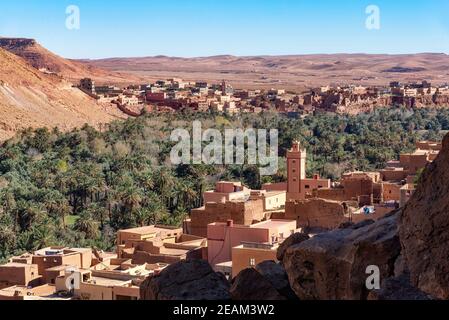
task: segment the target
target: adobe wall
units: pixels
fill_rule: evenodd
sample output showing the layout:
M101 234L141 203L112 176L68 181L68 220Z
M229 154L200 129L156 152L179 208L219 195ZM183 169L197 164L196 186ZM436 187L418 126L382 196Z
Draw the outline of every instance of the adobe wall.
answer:
M204 208L194 209L191 212L191 234L202 237L207 237L207 225L216 222L225 222L229 220L233 220L235 224L246 225L250 225L255 221L260 221L264 219L264 203L262 199L257 199L244 202L209 203L206 204Z
M140 265L145 263L152 264L161 263L172 264L180 261L187 258L185 257L187 256L171 256L165 255L151 254L146 252L140 251L136 251L133 256L132 261L133 265L134 264Z
M308 227L329 229L333 229L339 227L341 223L347 221L347 218L344 216L345 210L341 202L325 200L323 199L310 199L293 202L286 202L285 219L289 219L296 220L298 228Z
M75 295L81 298L81 300L93 300L97 301L108 300L113 300L113 288L111 287L99 286L92 284L86 283L82 283L80 284L80 288L79 290L75 290Z
M383 198L385 202L388 201L397 201L399 202L401 198L401 191L402 185L395 184L391 183L384 183L383 186Z
M412 155L409 160L408 167L408 173L411 174L416 174L419 169L423 168L427 165L428 161L428 159L427 155Z
M52 269L54 270L49 269L51 270L46 270L44 274L44 279L45 283L51 284L55 284L56 280L56 278L60 276L64 276L65 272L65 270L63 269Z
M0 287L7 287L15 285L28 286L33 286L40 283L41 277L38 272L38 265L28 265L24 264L23 266L19 265L6 265L0 266Z
M81 254L77 253L61 256L33 256L33 264L38 264L38 270L39 274L43 275L46 269L51 268L56 266L65 265L73 266L81 268L82 265L81 260Z
M345 191L343 188L330 188L328 189L320 189L316 190L317 197L323 199L331 200L336 201L344 201L346 200Z
M122 297L126 297L130 298L132 297L136 299L140 299L140 288L136 286L128 287L123 287L115 286L113 289L113 299L116 300L121 300L118 298Z
M383 181L400 181L405 180L408 174L407 171L401 170L381 170L380 173L381 173L381 177Z
M287 191L287 182L283 182L279 183L271 183L265 184L262 186L262 190L271 191Z
M348 178L346 179L345 179L341 182L343 187L344 187L346 200L350 200L357 199L359 196L364 195L369 195L373 194L373 182L371 179L367 178L363 179L357 178Z

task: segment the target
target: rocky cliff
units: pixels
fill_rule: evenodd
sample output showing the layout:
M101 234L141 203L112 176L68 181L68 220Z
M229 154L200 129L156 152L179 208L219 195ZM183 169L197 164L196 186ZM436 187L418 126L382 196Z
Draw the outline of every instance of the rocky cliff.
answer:
M70 81L77 81L82 78L89 77L101 82L120 83L130 83L141 79L133 75L108 71L79 62L63 58L46 49L33 39L19 38L0 38L0 48L10 52L22 58L35 68L41 70L48 72L57 74Z
M427 167L423 174L419 185L414 195L402 211L400 216L399 231L403 251L410 274L412 284L440 299L449 299L449 134L443 140L443 149L436 160Z
M52 128L58 126L62 131L82 126L85 122L94 126L114 120L124 115L114 106L99 106L96 101L75 88L69 83L59 77L43 73L29 65L24 59L0 48L0 141L5 140L13 136L16 132L29 127L47 127Z

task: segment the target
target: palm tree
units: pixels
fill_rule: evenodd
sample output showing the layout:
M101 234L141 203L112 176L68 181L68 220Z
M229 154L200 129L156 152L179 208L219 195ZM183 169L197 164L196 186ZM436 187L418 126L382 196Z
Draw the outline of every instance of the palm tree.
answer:
M74 226L75 231L83 232L88 239L94 239L98 238L99 234L98 222L93 219L91 215L87 212L83 211L80 215Z
M169 170L165 168L161 168L156 174L155 185L155 189L157 193L161 195L162 199L164 200L167 207L171 207L171 199L173 191L173 189L175 185L175 179L173 175Z
M125 186L119 193L119 198L121 201L124 207L127 209L128 213L132 213L134 209L139 207L142 200L142 190L134 185L128 185L130 186Z
M105 207L98 203L93 203L86 208L85 212L87 212L94 220L99 221L100 221L100 227L103 231L104 226L105 218L107 214L107 210Z
M36 250L47 247L55 243L55 239L54 234L54 230L51 223L49 219L45 219L43 222L38 224L31 229L30 233L32 244L33 249Z
M40 222L48 213L43 209L41 205L34 203L23 201L21 201L17 209L18 213L18 223L22 230L28 230L36 223Z
M197 197L197 194L194 189L193 185L185 181L180 180L175 186L175 188L174 192L178 201L177 201L176 205L179 206L190 209L194 207L194 204Z
M162 202L160 196L153 192L146 194L146 195L142 204L142 208L146 210L145 224L149 225L153 225L158 224L162 220L168 215L166 206Z
M148 208L141 208L134 210L133 215L135 221L138 226L142 227L148 224L148 222L152 214Z
M11 227L7 226L0 226L0 257L3 258L7 257L12 251L16 249L16 235L14 231Z
M15 200L14 194L9 190L7 190L0 195L0 199L3 203L3 209L5 214L10 214L14 221L14 231L18 230L17 229L18 218L17 215L17 204Z
M53 190L44 193L40 200L42 201L45 207L51 216L55 217L60 219L65 230L66 227L65 218L70 212L70 206L68 201L60 192L55 190Z

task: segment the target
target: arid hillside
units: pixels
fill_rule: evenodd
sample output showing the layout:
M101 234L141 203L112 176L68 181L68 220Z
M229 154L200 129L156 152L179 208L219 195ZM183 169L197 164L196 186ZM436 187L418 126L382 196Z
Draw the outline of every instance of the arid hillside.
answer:
M137 58L115 58L99 60L82 60L92 66L118 72L127 72L150 79L181 77L187 80L196 80L219 81L225 79L235 86L245 88L261 88L280 87L294 90L330 84L349 84L384 85L392 81L421 81L427 79L437 84L449 82L449 55L433 53L393 55L380 54L376 55L358 54L306 55L282 56L251 56L247 57L223 56L192 58L182 58L161 56Z
M21 57L27 61L35 68L43 71L45 70L51 73L55 73L67 80L75 82L84 77L90 77L100 83L127 84L140 81L140 78L134 75L120 73L116 72L106 71L99 68L75 61L66 59L59 56L46 49L33 39L17 38L4 38L0 37L0 47L12 53Z
M10 138L19 130L29 127L58 127L62 130L67 130L87 123L96 126L102 123L107 123L124 115L113 106L99 106L95 100L89 97L76 88L72 88L72 84L55 75L47 75L34 68L21 58L0 48L0 141Z

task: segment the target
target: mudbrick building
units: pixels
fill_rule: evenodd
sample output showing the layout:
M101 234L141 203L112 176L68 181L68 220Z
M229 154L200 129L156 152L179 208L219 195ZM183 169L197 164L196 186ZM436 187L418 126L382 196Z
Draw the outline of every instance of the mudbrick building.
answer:
M284 212L276 212L273 217L297 220L297 228L309 227L314 228L334 229L344 222L357 222L367 219L377 219L405 204L408 198L413 194L415 177L426 165L434 160L441 149L441 143L423 141L416 144L416 152L408 154L401 154L399 161L390 161L385 169L375 172L352 172L344 174L340 181L332 183L330 180L322 179L317 175L310 179L305 176L306 156L306 150L301 148L299 142L295 142L292 148L287 154L287 183L267 184L262 188L268 191L286 191L286 202Z
M54 247L45 248L34 252L11 258L5 265L0 266L0 300L76 299L87 300L136 300L140 298L140 285L147 277L158 273L172 263L187 259L207 259L207 250L206 239L184 234L181 229L163 226L148 226L119 231L117 235L117 246L116 252L101 252L93 248L76 248Z

